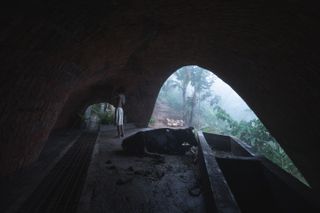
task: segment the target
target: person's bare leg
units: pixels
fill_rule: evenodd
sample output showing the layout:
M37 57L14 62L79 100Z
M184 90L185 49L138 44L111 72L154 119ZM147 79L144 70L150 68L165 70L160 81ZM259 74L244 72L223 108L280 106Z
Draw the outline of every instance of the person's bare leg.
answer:
M118 135L116 136L120 137L121 136L121 132L120 125L117 125L117 131Z
M122 124L120 127L121 135L121 137L124 137L124 129Z

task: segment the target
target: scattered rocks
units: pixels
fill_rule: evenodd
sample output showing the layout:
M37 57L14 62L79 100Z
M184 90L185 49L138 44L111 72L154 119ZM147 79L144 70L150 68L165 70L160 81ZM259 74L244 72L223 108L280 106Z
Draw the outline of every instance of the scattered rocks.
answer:
M156 177L159 179L160 179L165 175L164 171L159 171L158 169L155 173Z
M127 171L134 171L133 167L131 166L130 165L127 169Z
M108 160L104 163L107 164L111 164L113 162L110 160Z
M151 159L153 160L151 161L155 164L164 164L165 163L165 159L161 156L159 157Z
M165 172L157 169L152 169L150 170L138 170L134 171L134 174L137 175L141 176L146 177L154 181L157 181L161 179L165 174Z
M134 171L134 174L137 175L143 175L144 173L144 171L142 170L141 170Z
M189 194L192 196L196 197L200 195L201 194L201 190L199 186L195 186L195 187L188 189Z
M181 119L176 120L174 119L166 118L166 125L170 127L183 127L185 122Z
M148 170L138 170L134 172L134 174L143 176L147 176L151 174L152 173Z
M123 185L132 181L133 179L133 177L120 177L116 182L117 185Z
M107 167L109 170L113 170L117 169L116 166L112 165Z

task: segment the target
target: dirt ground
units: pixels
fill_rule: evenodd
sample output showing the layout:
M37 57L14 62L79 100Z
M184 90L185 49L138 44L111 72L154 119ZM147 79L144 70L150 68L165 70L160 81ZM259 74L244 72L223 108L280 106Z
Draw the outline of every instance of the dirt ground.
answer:
M114 137L116 133L115 130L110 129L101 131L98 137L92 159L89 169L86 184L83 191L78 210L79 213L100 212L176 212L205 212L204 202L204 198L201 190L197 165L193 163L192 155L178 156L161 155L160 157L143 157L129 156L122 152L120 139ZM138 129L131 129L126 132L128 136L138 131Z

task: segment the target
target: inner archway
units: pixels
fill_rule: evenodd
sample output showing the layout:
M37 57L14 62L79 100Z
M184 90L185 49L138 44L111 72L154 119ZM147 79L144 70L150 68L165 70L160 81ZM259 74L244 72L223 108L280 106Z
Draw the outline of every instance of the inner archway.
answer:
M101 124L102 125L112 125L113 123L114 116L115 112L115 108L112 104L103 102L104 103L99 103L90 105L85 111L84 115L80 115L82 122L82 127L88 130L98 130Z

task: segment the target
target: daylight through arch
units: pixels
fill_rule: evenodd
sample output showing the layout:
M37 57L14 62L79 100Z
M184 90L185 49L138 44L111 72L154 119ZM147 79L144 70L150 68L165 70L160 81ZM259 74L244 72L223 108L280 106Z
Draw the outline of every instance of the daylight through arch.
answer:
M191 65L182 67L172 74L164 83L159 93L152 115L150 119L149 126L154 128L165 127L170 127L177 128L181 127L192 126L199 130L205 132L232 136L238 138L252 147L255 152L263 155L294 176L307 185L307 182L279 144L272 136L256 115L237 93L227 84L212 72L195 65Z

